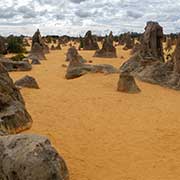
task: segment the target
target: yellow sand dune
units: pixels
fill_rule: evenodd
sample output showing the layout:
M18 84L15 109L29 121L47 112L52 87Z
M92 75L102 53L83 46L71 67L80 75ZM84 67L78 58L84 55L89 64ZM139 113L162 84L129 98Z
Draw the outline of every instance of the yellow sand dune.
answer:
M137 82L142 91L140 94L131 95L122 93L116 91L118 78L118 75L89 74L74 80L66 80L64 77L66 69L61 66L64 62L67 46L61 51L55 51L47 55L48 60L43 62L41 66L33 66L32 72L14 72L9 75L15 80L27 74L36 78L40 86L41 90L23 89L22 92L28 109L34 121L32 129L24 133L35 133L45 135L49 137L54 145L66 161L70 172L71 180L176 180L180 179L180 92L167 89L157 86L140 82ZM104 59L92 58L94 51L80 51L80 54L86 59L91 60L95 63L108 63L118 67L129 57L129 51L125 52L118 46L118 59ZM124 59L120 58L124 55Z

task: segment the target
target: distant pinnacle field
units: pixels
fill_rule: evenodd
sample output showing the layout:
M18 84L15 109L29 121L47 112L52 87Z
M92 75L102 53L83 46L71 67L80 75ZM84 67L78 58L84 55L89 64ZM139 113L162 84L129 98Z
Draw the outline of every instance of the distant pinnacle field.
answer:
M88 74L76 79L70 80L65 79L66 68L61 65L65 63L66 54L68 47L63 47L62 51L51 51L51 53L46 55L47 60L41 61L43 65L33 66L32 71L26 72L12 72L10 75L14 81L27 74L35 77L39 84L40 90L35 90L26 88L21 90L23 96L25 100L27 108L33 119L33 124L31 129L22 133L33 133L48 136L57 150L63 157L66 161L70 174L70 180L178 180L180 176L180 145L178 142L180 138L180 122L179 113L180 99L179 92L151 84L136 81L142 92L138 94L130 94L122 93L117 91L118 74L107 75L101 74ZM130 57L130 51L121 50L123 46L117 46L117 58L96 58L92 57L95 51L78 51L86 60L92 60L94 64L111 64L118 68Z

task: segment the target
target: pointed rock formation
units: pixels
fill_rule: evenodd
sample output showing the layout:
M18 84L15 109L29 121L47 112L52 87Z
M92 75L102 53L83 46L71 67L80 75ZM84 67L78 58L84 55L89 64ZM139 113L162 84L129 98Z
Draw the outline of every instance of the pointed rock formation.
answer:
M83 42L83 50L95 50L99 49L99 48L98 44L96 40L92 35L91 31L88 31L85 36Z
M29 57L29 58L33 58L35 57L39 59L40 60L44 60L46 59L45 54L45 53L49 53L49 49L48 44L47 46L41 36L39 29L35 32L35 33L32 38L32 44L31 51Z
M28 88L39 89L39 86L35 78L34 78L30 76L27 75L25 76L24 77L20 79L15 82L15 86L18 87L23 88L24 87Z
M36 43L34 43L34 45L32 47L29 57L31 59L35 58L41 60L46 60L45 54L44 53L43 48L40 44Z
M0 132L2 132L6 134L14 134L22 131L31 127L32 121L31 117L27 111L25 107L25 104L23 99L19 91L14 85L12 80L9 76L6 70L0 62Z
M143 42L141 48L142 49L138 52L122 65L120 69L121 72L127 72L139 79L143 81L151 83L160 85L164 87L166 87L177 90L180 90L180 40L178 37L175 53L174 51L173 59L175 60L171 60L164 63L164 59L162 49L162 40L163 36L162 27L156 22L148 22L143 35Z
M94 55L94 57L98 57L109 58L115 58L117 57L116 50L116 49L113 45L113 37L112 32L111 32L108 37L106 37L103 44L102 49L96 51Z
M126 33L123 41L125 45L123 49L124 50L128 50L133 48L134 44L134 40L131 38L131 34L130 33Z
M133 76L132 76L128 73L121 73L119 79L118 83L118 87L117 90L122 92L129 93L139 93L141 91L137 85L135 81Z
M79 54L75 47L73 46L69 48L67 53L66 56L66 61L73 62L78 62L83 63L88 62L84 59L83 58L83 57L79 55Z
M164 62L163 46L162 42L163 38L163 29L157 22L153 22L151 21L149 22L148 22L146 27L145 28L145 33L144 31L142 42L141 55L143 58L148 60L149 59L151 60Z

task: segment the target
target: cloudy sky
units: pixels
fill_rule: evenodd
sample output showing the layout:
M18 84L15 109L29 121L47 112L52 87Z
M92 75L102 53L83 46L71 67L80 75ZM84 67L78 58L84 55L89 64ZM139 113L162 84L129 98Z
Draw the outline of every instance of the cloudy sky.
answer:
M5 35L12 34L19 34L32 35L35 30L39 27L43 35L50 34L56 34L61 35L65 34L72 35L83 35L87 30L91 30L97 34L107 34L111 29L116 34L128 31L133 31L142 32L147 20L151 20L158 21L164 28L164 33L175 32L180 32L180 0L0 0L0 34Z

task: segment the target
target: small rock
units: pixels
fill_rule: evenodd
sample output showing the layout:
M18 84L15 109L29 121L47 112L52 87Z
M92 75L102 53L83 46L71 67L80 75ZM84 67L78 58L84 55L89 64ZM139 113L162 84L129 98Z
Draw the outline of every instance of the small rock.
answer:
M118 86L117 90L122 92L131 93L139 93L141 91L137 85L135 81L133 76L132 76L127 73L121 73L120 76L118 84Z
M36 80L34 80L36 79L30 76L27 75L25 76L24 77L20 79L15 82L15 86L19 87L23 87L30 88L39 89L39 86Z
M33 58L31 64L36 65L42 64L41 63L37 58Z

